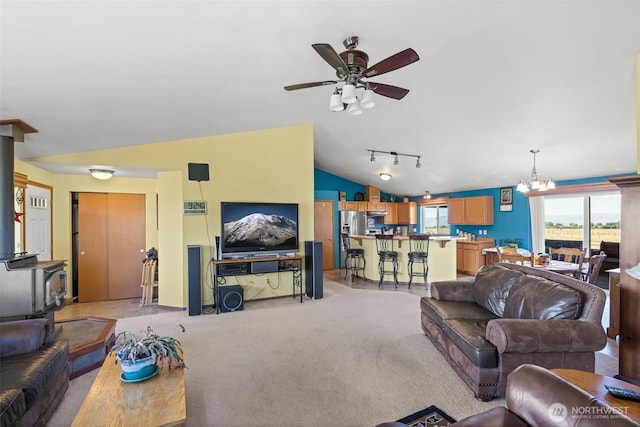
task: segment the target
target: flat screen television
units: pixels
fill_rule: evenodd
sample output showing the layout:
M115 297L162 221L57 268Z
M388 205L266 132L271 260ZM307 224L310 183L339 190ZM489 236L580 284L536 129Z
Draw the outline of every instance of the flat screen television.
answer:
M221 228L220 249L223 257L277 254L297 250L299 246L298 204L292 203L259 203L237 202L221 202Z

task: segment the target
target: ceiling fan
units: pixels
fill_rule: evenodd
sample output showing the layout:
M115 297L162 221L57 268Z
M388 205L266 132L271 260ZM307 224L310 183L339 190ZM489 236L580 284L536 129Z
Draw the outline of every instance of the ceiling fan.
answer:
M353 36L345 39L343 43L347 50L338 54L329 44L323 43L313 44L312 46L325 61L335 69L338 80L329 80L284 86L285 90L289 91L319 86L332 85L340 83L345 83L341 88L337 86L331 98L330 107L331 111L342 111L349 105L349 111L356 114L362 113L359 107L366 108L374 107L373 93L394 99L400 100L408 94L410 90L394 86L370 81L367 79L401 68L419 60L418 54L410 48L397 53L369 67L368 65L369 57L364 51L356 50L359 40L359 36ZM356 93L356 89L364 89L359 100Z

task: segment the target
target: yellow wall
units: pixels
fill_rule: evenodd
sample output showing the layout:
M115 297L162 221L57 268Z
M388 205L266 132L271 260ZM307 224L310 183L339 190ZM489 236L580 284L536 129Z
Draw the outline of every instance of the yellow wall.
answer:
M140 180L115 177L108 181L99 182L89 176L63 175L51 175L49 182L43 177L43 183L54 187L54 249L57 258L71 259L70 233L64 232L70 228L70 206L69 193L73 191L94 191L97 186L107 192L148 192L151 188L153 207L147 214L147 240L159 249L159 304L185 308L187 291L186 245L202 245L202 286L203 304L213 303L211 270L209 261L213 253L212 245L215 236L220 234L220 218L219 205L220 201L290 202L299 204L300 242L313 239L313 126L307 125L294 127L167 142L34 159L38 161L78 164L102 164L119 167L148 168L162 170L157 180ZM247 299L287 295L291 293L291 279L283 273L280 281L277 273L269 278L272 284L283 283L276 289L265 285L268 275L237 278L245 287ZM199 183L187 179L189 162L210 164L210 181ZM182 216L182 200L203 200L208 201L208 215ZM155 226L155 190L158 194L158 232L148 229ZM29 174L21 170L22 162L16 162L16 171Z

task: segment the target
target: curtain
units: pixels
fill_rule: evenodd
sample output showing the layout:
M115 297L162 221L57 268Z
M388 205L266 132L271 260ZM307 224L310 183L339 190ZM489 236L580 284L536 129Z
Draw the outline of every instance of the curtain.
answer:
M532 243L532 253L545 253L545 236L544 213L544 196L537 196L535 197L529 197L529 201L531 221Z

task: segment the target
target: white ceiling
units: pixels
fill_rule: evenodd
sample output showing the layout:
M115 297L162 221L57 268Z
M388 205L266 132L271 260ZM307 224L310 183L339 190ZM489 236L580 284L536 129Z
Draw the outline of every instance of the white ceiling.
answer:
M635 57L640 51L640 1L471 1L92 1L0 1L0 118L20 118L40 131L16 146L16 156L20 159L312 123L315 128L315 167L363 184L376 184L389 193L417 195L428 189L434 193L511 185L530 174L532 162L531 148L541 149L536 162L541 177L559 180L636 172L636 94ZM332 86L285 92L284 85L334 79L335 72L310 46L314 43L329 43L340 53L344 37L358 35L361 49L369 54L370 65L411 46L420 56L420 62L378 77L374 80L412 90L400 101L377 96L376 107L357 117L327 110ZM370 163L367 148L419 155L424 166L417 170L414 158L402 158L396 167L392 156L378 155L378 161ZM53 172L86 173L86 165L40 164ZM153 175L153 171L121 170L119 176ZM390 171L394 178L385 184L377 178L380 171Z

